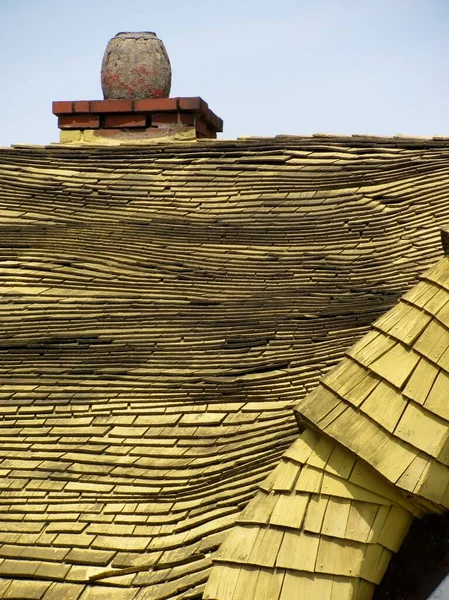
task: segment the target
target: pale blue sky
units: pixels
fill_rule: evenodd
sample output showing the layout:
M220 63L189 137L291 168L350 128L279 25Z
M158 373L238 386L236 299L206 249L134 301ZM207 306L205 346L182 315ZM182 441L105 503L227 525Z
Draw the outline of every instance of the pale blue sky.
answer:
M0 0L0 73L2 84L0 100L0 145L19 143L47 144L58 139L56 119L51 113L51 101L56 100L101 99L100 66L106 42L119 31L154 30L164 42L171 60L173 73L172 96L202 96L225 123L223 138L233 138L243 135L310 134L314 132L433 135L449 135L449 0L100 0Z

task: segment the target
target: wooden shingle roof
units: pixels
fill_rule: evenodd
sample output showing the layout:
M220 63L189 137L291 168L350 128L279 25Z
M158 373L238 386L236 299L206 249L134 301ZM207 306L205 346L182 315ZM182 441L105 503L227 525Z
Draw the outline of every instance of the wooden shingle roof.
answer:
M211 557L257 489L298 435L292 409L343 356L345 352L441 254L438 228L449 221L449 141L324 137L119 147L20 147L0 149L0 597L69 598L76 600L198 598L210 573Z

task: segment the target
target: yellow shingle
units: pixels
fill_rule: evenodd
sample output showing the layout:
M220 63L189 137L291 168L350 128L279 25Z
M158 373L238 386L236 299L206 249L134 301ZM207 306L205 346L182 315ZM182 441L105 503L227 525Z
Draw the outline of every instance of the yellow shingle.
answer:
M360 575L364 560L365 546L357 543L344 540L331 539L320 537L316 563L316 572L356 577ZM371 580L367 575L366 579Z
M314 572L320 538L317 536L306 533L293 531L285 531L281 546L276 561L276 567L280 568L300 570Z
M412 399L420 404L424 404L438 374L438 368L431 362L422 357L419 361L410 378L407 382L403 391L404 395Z
M370 540L371 534L376 516L380 508L377 504L357 501L351 501L344 537L348 539L365 543Z
M321 531L322 534L331 537L344 538L351 507L351 503L348 499L334 498L330 497L328 502L325 513Z
M370 369L388 382L400 389L413 371L419 359L419 355L398 342L380 357L369 364Z
M407 404L407 402L399 391L389 384L381 381L368 396L360 407L362 411L375 421L382 427L391 432L394 430Z
M313 495L308 505L304 523L304 530L307 531L320 534L323 521L329 498L327 495Z
M448 347L448 330L435 319L433 319L415 343L414 347L418 351L432 362L437 363Z
M410 402L400 420L395 431L396 435L420 450L422 450L433 456L437 457L448 435L448 423L425 410L418 405Z
M311 496L303 494L296 493L294 494L279 494L277 497L275 506L270 518L270 525L282 525L293 528L298 529L302 527L308 504Z

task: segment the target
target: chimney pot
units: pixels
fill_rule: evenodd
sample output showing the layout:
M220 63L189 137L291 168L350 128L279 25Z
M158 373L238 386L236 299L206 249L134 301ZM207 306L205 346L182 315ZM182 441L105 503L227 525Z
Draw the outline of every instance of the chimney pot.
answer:
M122 32L117 34L108 42L103 59L101 73L101 80L104 99L124 99L165 98L169 96L171 85L171 65L164 45L154 32Z

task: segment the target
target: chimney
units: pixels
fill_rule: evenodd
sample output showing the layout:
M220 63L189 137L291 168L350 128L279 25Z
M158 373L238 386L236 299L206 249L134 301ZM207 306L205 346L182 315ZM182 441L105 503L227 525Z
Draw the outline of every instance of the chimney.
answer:
M53 112L57 117L60 130L60 143L102 143L111 144L152 142L174 140L192 140L202 138L216 138L216 133L223 131L223 121L212 112L205 101L199 97L183 97L169 98L171 83L171 65L163 43L153 32L121 32L108 42L103 59L101 77L104 100L53 101Z

